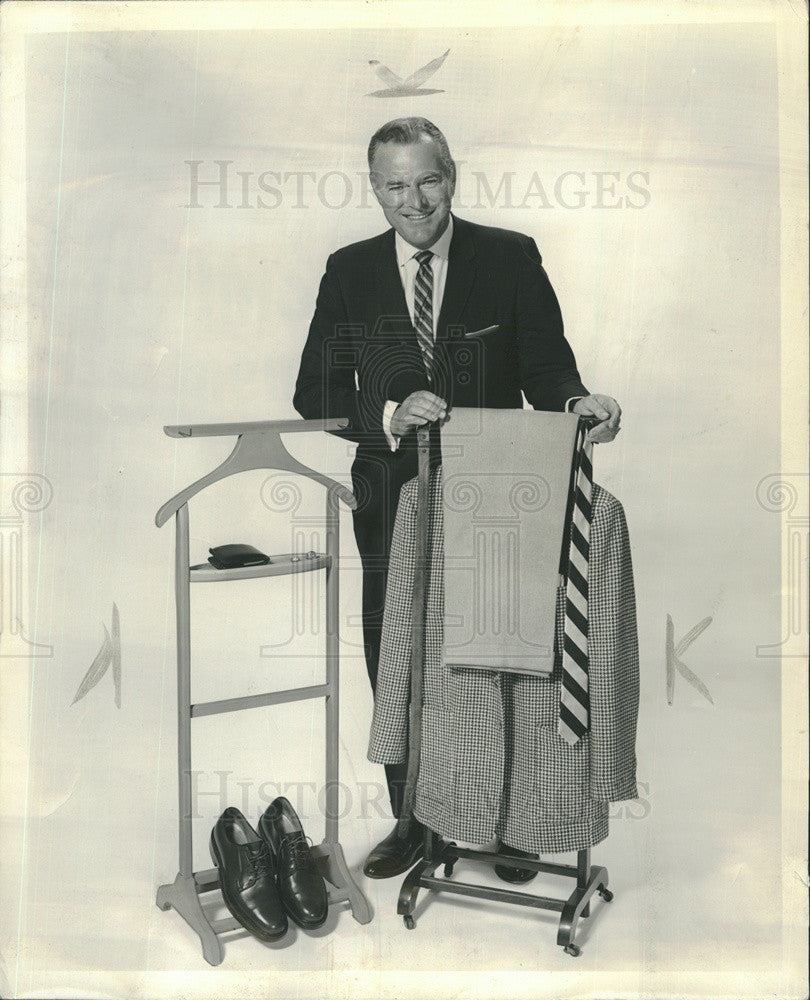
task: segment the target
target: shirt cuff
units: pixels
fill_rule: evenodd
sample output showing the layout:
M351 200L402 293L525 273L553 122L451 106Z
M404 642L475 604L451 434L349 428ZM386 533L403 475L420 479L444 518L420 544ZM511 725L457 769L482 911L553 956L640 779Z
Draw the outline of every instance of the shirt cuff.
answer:
M568 413L572 412L571 406L575 403L581 399L586 398L582 396L574 396L576 397L571 397L567 400L565 405L564 412Z
M382 428L389 445L392 452L397 451L400 439L391 433L391 421L394 413L400 404L390 400L385 403L382 416Z

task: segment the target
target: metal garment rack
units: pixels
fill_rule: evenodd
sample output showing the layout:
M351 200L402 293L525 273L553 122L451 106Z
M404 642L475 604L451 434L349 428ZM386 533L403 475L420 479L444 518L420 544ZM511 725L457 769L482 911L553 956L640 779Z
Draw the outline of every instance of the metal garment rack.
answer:
M415 928L414 909L421 888L465 896L560 912L557 941L567 954L578 957L582 948L573 942L578 920L590 916L590 899L596 891L606 903L612 901L607 868L591 866L590 849L578 850L576 866L551 863L512 855L505 852L490 852L459 847L453 842L447 842L425 826L423 857L411 870L403 882L399 895L397 909L408 929ZM419 767L425 655L424 626L428 556L429 436L426 427L417 430L419 471L417 486L416 546L412 621L413 625L409 749L408 769L401 823L406 824L412 812ZM502 865L576 879L576 887L565 900L474 883L451 881L455 864L461 859L492 865ZM570 523L577 469L577 450L572 463L566 524ZM596 421L580 419L582 431ZM436 878L435 871L443 865L444 878ZM563 553L567 548L563 538Z
M159 886L155 903L162 910L175 909L199 936L205 961L218 966L225 956L220 936L243 926L232 917L209 921L199 897L220 887L217 868L194 872L192 856L191 719L199 717L317 698L325 698L326 745L325 750L325 837L311 852L328 884L329 905L347 902L356 921L367 924L372 916L368 901L352 877L345 860L338 836L339 684L339 566L339 501L354 509L357 503L351 490L298 462L284 447L281 434L343 429L344 420L296 420L229 424L169 426L163 428L169 437L238 436L234 449L223 463L167 501L154 517L158 528L175 515L175 586L177 621L177 686L179 845L179 870L174 882ZM275 576L325 570L326 608L326 679L324 684L195 704L191 702L190 673L190 584ZM270 469L299 474L320 483L326 488L325 553L276 555L268 565L218 570L207 564L190 566L188 500L210 485L236 473L257 469Z

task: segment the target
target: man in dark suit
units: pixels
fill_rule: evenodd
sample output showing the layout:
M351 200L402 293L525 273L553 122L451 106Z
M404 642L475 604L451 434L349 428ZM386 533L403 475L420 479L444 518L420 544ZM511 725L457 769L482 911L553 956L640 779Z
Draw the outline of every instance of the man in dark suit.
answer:
M355 535L363 567L363 615L366 662L373 691L376 686L389 551L400 487L417 474L416 426L431 423L431 463L441 459L439 428L452 407L521 408L524 395L533 408L560 411L567 407L601 420L590 432L593 441L611 441L618 432L621 410L612 397L590 394L581 381L570 346L565 339L559 306L534 240L521 234L471 223L450 214L457 173L445 139L437 127L423 118L405 118L386 123L373 136L367 152L372 186L391 229L381 235L337 250L327 261L297 380L293 405L304 418L349 417L346 437L359 443L351 472L358 506L353 515ZM420 855L422 832L413 820L407 837L392 833L369 854L364 871L370 877L390 877L405 871ZM406 769L405 765L386 765L393 814L399 816Z

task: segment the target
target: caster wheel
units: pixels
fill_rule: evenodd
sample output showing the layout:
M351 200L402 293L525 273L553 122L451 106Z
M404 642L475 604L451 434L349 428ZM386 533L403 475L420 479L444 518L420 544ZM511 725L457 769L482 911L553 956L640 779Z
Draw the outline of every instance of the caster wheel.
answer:
M448 863L450 864L445 864L444 869L444 876L448 878L452 876L454 869L454 863Z
M415 922L413 916L409 914L403 915L403 920L404 924L407 929L411 930L415 928Z
M574 957L579 957L581 954L581 948L575 944L572 943L564 948L565 953Z
M604 886L600 886L598 889L599 894L605 902L610 902L613 900L614 896L613 892Z

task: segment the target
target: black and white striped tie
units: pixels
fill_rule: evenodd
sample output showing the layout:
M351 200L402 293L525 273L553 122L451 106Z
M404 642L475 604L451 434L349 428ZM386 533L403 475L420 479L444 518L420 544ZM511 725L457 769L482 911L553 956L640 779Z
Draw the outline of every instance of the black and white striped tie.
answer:
M419 264L419 269L415 280L414 303L414 327L422 353L428 377L432 376L434 345L433 330L433 310L432 306L433 290L433 271L431 262L433 255L432 251L424 250L414 255Z
M562 666L562 684L558 733L572 747L588 731L589 725L588 575L591 519L592 476L592 460L593 444L585 440L588 430L583 425L579 431L577 454L578 461L569 547Z

